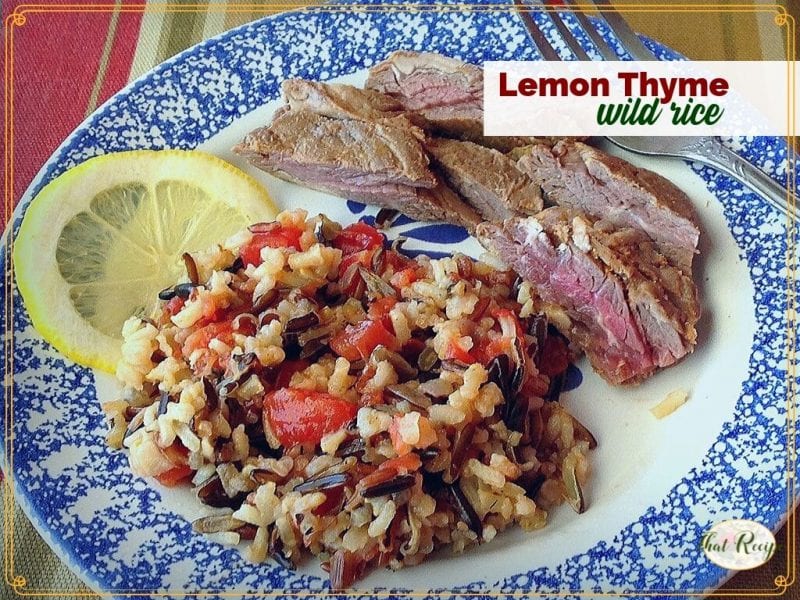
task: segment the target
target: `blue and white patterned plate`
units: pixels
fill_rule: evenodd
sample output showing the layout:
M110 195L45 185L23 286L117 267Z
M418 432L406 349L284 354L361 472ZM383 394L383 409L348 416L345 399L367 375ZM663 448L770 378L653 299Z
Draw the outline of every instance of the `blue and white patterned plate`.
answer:
M705 308L697 351L685 361L631 390L604 385L583 362L565 402L598 437L588 511L579 517L566 508L553 511L548 528L534 533L506 532L491 543L457 557L443 551L426 565L397 572L377 571L357 586L366 595L375 590L454 594L484 592L629 592L697 593L713 589L730 574L706 560L698 543L710 524L726 518L749 518L777 530L793 500L787 497L787 236L784 221L758 198L725 177L696 165L627 157L672 179L692 196L703 223L702 253L695 268ZM13 328L13 373L2 373L13 386L13 405L4 411L5 448L12 448L16 499L57 554L94 589L119 593L229 591L324 590L327 578L312 561L298 573L271 563L248 565L235 549L217 546L193 534L187 520L202 512L190 492L169 490L130 476L125 455L104 447L105 426L98 403L114 394L112 381L66 361L36 335L15 289L3 315L5 329ZM293 76L363 82L364 70L397 48L436 51L477 63L492 59L538 59L517 17L508 10L460 12L354 12L314 9L299 13L287 13L246 25L195 47L155 69L109 101L76 130L47 163L13 216L14 232L31 197L56 175L96 154L140 148L205 148L241 166L265 182L281 207L301 206L349 222L375 211L281 182L244 165L228 151L247 131L268 121L281 80ZM419 251L480 253L479 246L456 227L399 221L392 233L411 237ZM785 182L785 146L777 139L736 140L737 150ZM687 405L660 422L647 409L678 387L691 393ZM661 59L679 59L674 52L648 42ZM539 14L540 23L555 37L549 22Z

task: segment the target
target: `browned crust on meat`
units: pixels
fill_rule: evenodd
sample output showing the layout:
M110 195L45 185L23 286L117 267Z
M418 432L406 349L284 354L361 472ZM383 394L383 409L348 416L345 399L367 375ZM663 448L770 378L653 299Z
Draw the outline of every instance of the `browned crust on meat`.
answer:
M357 119L367 121L377 121L403 113L403 107L396 99L371 89L362 89L346 84L324 83L299 79L288 79L281 84L282 95L291 110L309 110L327 117L342 119Z
M432 137L425 145L430 154L434 164L441 170L449 183L458 193L487 219L507 218L516 214L529 214L539 212L542 208L540 188L525 174L520 171L512 160L500 152L471 142Z
M625 180L630 183L653 195L656 201L671 211L687 219L699 229L697 216L689 198L683 191L666 178L650 170L639 168L620 158L608 154L581 142L564 140L553 146L553 153L557 155L570 148L577 150L592 174L592 165L597 165L605 170L612 179Z
M258 129L247 135L242 143L233 149L236 153L268 157L279 154L289 156L298 163L342 165L368 173L384 174L391 182L418 187L433 188L439 183L428 167L429 162L420 142L425 134L402 116L376 123L352 120L333 119L308 111L290 111L279 115L268 127ZM372 136L379 142L367 150L359 146L358 137Z

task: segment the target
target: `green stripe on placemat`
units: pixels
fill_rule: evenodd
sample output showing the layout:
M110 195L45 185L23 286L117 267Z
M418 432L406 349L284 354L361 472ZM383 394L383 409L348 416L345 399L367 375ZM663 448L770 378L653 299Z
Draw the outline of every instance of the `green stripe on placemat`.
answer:
M205 11L168 12L163 22L158 45L158 49L155 59L155 64L158 64L200 41L199 35L202 35L202 25L197 30L197 23L204 21ZM185 0L178 4L186 4ZM194 37L197 32L198 38Z

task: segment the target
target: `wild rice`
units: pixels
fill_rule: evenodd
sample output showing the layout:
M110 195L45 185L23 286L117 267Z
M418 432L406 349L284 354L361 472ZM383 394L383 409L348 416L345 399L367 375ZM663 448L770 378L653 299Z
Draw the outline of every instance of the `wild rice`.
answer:
M151 320L130 318L123 327L124 344L117 374L125 388L120 399L103 407L111 423L108 444L129 449L132 471L170 485L191 481L201 502L233 511L195 521L195 529L226 545L247 541L246 557L258 563L271 557L283 564L297 564L306 551L329 559L333 584L348 585L375 565L402 566L419 564L435 549L448 545L456 552L490 540L515 523L530 531L545 525L547 509L566 500L578 510L585 508L584 488L589 474L587 455L596 440L558 404L541 400L553 384L538 368L543 340L520 332L542 330L529 285L515 284L513 274L464 257L408 259L386 245L380 233L362 223L343 229L321 216L310 220L302 210L280 214L275 223L257 224L213 249L185 258L193 284L179 295L174 287Z

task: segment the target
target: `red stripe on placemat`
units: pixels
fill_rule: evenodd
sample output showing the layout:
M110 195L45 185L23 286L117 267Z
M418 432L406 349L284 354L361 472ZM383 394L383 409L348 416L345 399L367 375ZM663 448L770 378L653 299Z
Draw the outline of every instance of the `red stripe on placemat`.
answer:
M85 117L90 98L99 70L100 60L111 22L111 11L91 13L49 12L45 13L28 13L26 24L14 28L13 60L14 64L14 203L18 201L38 170L57 147ZM127 82L141 23L141 13L120 13L115 38L97 104L107 99Z

